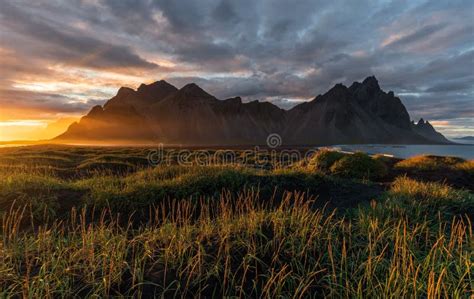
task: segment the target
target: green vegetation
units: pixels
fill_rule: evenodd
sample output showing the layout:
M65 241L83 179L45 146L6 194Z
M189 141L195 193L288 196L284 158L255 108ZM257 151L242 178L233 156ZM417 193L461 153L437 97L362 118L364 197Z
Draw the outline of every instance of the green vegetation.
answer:
M452 186L469 190L474 192L474 160L466 161L462 159L454 157L441 157L428 155L426 156L419 156L397 162L394 167L394 169L399 175L404 174L409 176L418 180L431 181L445 182Z
M395 167L401 169L410 170L427 171L425 170L437 171L454 167L458 164L462 163L465 161L459 158L453 157L442 157L426 155L427 156L418 156L414 157L398 162Z
M455 167L457 169L464 172L464 173L468 175L472 178L474 179L474 160L469 160L471 161L466 161L456 164Z
M316 153L309 161L307 167L311 170L315 170L328 173L335 162L336 162L345 156L344 154L337 151L336 151L324 149Z
M359 152L352 154L346 154L332 150L323 149L323 150L316 152L310 160L304 165L307 170L331 174L341 177L357 179L380 179L387 175L387 163L390 163L389 158L377 156L373 157L363 153Z
M363 153L353 153L355 154L345 156L338 160L332 165L330 169L332 174L339 175L345 177L352 178L365 179L376 179L384 177L387 173L387 168L385 164L379 159L375 159Z
M34 147L0 149L0 217L2 221L0 251L0 297L50 298L55 297L107 297L111 296L142 297L158 296L169 297L299 297L374 297L469 298L473 290L473 234L474 196L467 181L459 180L454 184L425 174L448 169L459 172L461 178L468 177L473 162L455 159L419 158L400 161L360 154L346 155L334 152L319 152L308 161L300 161L294 166L278 160L278 154L237 151L235 163L224 163L224 158L215 159L208 165L178 165L179 153L172 152L156 166L146 163L150 149L143 148L34 146ZM192 164L199 160L199 153L191 152Z

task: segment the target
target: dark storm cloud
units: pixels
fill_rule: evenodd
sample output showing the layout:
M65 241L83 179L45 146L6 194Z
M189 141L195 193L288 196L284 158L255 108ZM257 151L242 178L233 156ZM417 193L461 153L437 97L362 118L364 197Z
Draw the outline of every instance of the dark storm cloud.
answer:
M19 8L5 2L0 6L1 20L2 27L9 29L6 33L7 37L13 33L28 39L27 44L28 48L18 48L19 51L38 56L57 60L59 63L64 61L74 64L95 68L114 68L125 67L152 68L158 66L143 59L133 52L130 48L120 45L115 45L104 42L99 39L85 35L79 35L77 31L46 23L33 15L24 12ZM36 51L40 49L43 51Z
M447 24L431 24L433 25L428 25L421 28L414 32L394 41L394 42L389 43L387 46L394 48L401 47L411 43L426 39L429 35L433 34L446 27Z
M473 88L472 83L474 79L474 50L470 50L465 52L449 55L429 61L426 63L410 64L382 72L379 78L383 84L389 88L403 92L418 92L422 91L441 92L445 93L449 92L466 91L466 85L471 85L469 89L473 92ZM448 88L441 91L439 87L444 85Z
M469 78L466 80L458 80L460 81L452 80L448 80L445 82L441 82L434 85L426 90L427 92L431 92L435 93L438 92L440 93L456 91L462 91L471 89L472 87L473 82L474 78Z
M286 108L300 100L313 98L339 82L348 85L374 73L383 88L398 93L412 115L438 119L453 119L457 117L473 117L474 92L473 81L474 42L473 2L469 0L442 1L404 0L382 1L325 1L315 0L287 1L173 0L151 1L76 0L65 2L38 1L32 2L7 0L0 4L2 31L2 47L12 49L35 63L42 60L66 65L79 65L91 69L131 67L147 70L145 81L164 78L179 86L194 81L221 99L239 95L246 100L270 100ZM156 67L155 57L163 57L175 65L169 69Z
M222 23L235 23L239 20L238 16L234 10L231 1L219 1L221 2L217 5L213 11L212 15L216 20L217 22Z
M26 91L22 90L21 91L9 89L0 89L1 104L3 109L16 108L42 111L50 113L84 113L92 107L96 105L100 105L104 104L105 100L96 100L92 99L85 101L79 101L75 98L71 97L67 97L56 94L41 92Z
M458 94L449 94L448 98L443 95L439 95L431 93L426 93L415 96L409 95L405 96L408 111L412 111L411 115L412 119L417 119L421 117L434 120L448 120L458 118L472 118L474 114L474 106L472 103L473 94L468 95Z

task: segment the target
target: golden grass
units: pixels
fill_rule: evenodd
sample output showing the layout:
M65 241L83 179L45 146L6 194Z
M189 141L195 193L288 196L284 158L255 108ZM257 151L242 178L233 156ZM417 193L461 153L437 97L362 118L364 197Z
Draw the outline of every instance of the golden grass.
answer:
M468 247L473 238L468 219L454 219L449 222L441 222L434 231L426 220L414 225L404 219L381 220L366 213L352 220L310 209L308 200L301 194L287 194L281 204L273 209L266 208L255 201L256 194L244 194L236 201L223 195L216 216L211 218L211 209L203 208L197 220L190 218L193 203L183 202L175 205L173 211L154 210L152 220L138 229L133 229L131 224L123 226L104 212L99 223L88 223L86 212L74 213L69 224L56 224L41 228L34 234L24 234L17 230L21 212L12 212L3 220L0 277L3 295L17 295L26 297L87 296L189 296L288 297L322 296L339 297L417 296L430 298L467 296L470 286L472 264Z
M464 161L466 162L459 163L455 165L456 168L469 174L470 175L474 175L474 160L470 160L468 161Z
M326 149L322 149L315 153L307 163L306 168L312 171L317 171L328 172L333 164L345 156L345 154L335 151Z
M150 221L138 228L133 228L132 224L123 225L105 210L97 223L87 222L88 214L85 210L72 213L69 223L56 223L40 228L34 233L23 233L18 229L23 210L14 210L3 220L0 272L1 295L42 298L80 296L180 296L293 297L323 296L336 297L466 297L472 286L472 258L469 247L472 241L472 232L468 218L442 222L434 228L426 221L414 223L402 218L383 220L371 214L371 209L361 210L359 216L353 219L338 218L333 213L310 209L310 200L302 194L288 193L278 206L271 208L256 200L257 193L243 193L237 199L222 195L217 211L203 203L197 220L191 217L195 204L188 201L176 202L172 209L156 206L151 212Z
M453 188L447 185L433 182L421 182L405 177L399 177L392 183L391 192L402 196L406 196L415 199L439 199L437 200L444 199L457 200L463 198L467 193Z
M318 167L305 165L295 169L272 167L264 170L241 166L161 166L122 173L115 168L88 172L75 168L85 162L143 164L144 149L116 148L112 149L47 147L37 151L37 156L58 155L67 159L49 159L51 163L62 163L60 168L14 167L11 161L20 161L22 155L31 155L31 149L8 150L10 164L0 171L0 297L52 298L57 297L223 297L296 298L317 297L348 298L469 298L474 290L472 220L474 213L474 197L472 193L439 183L418 181L404 176L395 179L385 193L374 196L370 205L338 211L315 208L320 190L344 189L350 180L329 177L330 169L336 162L326 157L325 176ZM473 168L472 161L418 157L396 166L439 170L439 164L467 175ZM364 166L360 171L363 175L368 168Z
M332 174L342 176L347 178L360 179L378 179L384 177L388 173L387 167L383 161L379 159L375 159L363 153L359 152L351 155L347 155L336 161L330 168Z
M411 169L415 170L428 171L434 171L441 170L453 167L462 163L465 162L464 160L459 158L453 157L442 157L427 155L423 155L421 156L417 156L403 160L399 162L395 165L396 168L408 170Z

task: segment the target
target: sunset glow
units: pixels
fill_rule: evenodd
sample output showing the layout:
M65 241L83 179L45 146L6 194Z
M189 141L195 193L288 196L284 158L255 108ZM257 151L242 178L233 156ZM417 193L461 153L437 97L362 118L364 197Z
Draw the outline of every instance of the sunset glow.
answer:
M62 118L55 120L16 120L0 121L0 141L19 140L44 140L52 138L64 132L71 123L78 120L78 118L70 117Z
M472 75L473 64L471 2L449 5L413 1L408 5L371 4L368 10L357 4L326 4L321 7L302 2L289 8L287 2L276 5L267 2L231 3L206 1L177 6L166 1L155 3L141 2L133 4L140 13L136 14L127 7L101 1L85 1L79 5L71 3L54 4L49 2L3 1L0 5L0 58L2 82L0 86L0 139L37 139L53 134L39 133L45 126L62 118L76 118L87 113L95 105L100 105L113 96L121 86L136 88L141 84L164 79L179 87L189 82L195 82L219 98L242 96L244 101L259 100L270 101L284 108L290 108L302 100L309 100L336 83L341 82L348 85L371 74L376 74L385 90L392 90L401 97L413 119L425 118L433 121L442 133L459 136L472 133L474 122ZM368 21L363 27L354 27L360 17ZM345 23L337 23L339 17L344 14ZM126 11L130 13L126 17L119 14ZM331 27L331 35L325 33Z
M472 227L474 212L474 0L345 0L339 1L281 0L0 0L0 257L0 298L473 298Z

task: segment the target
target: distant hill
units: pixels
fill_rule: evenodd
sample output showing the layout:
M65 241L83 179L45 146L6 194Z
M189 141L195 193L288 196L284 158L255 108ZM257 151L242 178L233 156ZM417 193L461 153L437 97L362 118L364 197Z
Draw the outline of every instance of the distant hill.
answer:
M460 137L454 139L461 140L470 141L474 141L474 136L463 136L465 137Z
M267 136L272 133L280 134L284 145L313 145L378 143L437 144L450 142L427 122L421 120L416 124L410 121L409 114L399 98L392 92L385 93L379 86L377 79L373 76L365 79L362 83L355 82L349 88L339 83L322 95L317 96L313 100L298 105L289 110L284 110L268 102L255 101L244 104L239 96L221 101L193 83L187 85L179 89L162 80L148 85L143 84L136 90L122 87L104 106L96 106L78 122L74 123L62 134L53 139L58 142L74 142L91 143L104 141L130 143L162 142L168 144L207 145L265 145Z

